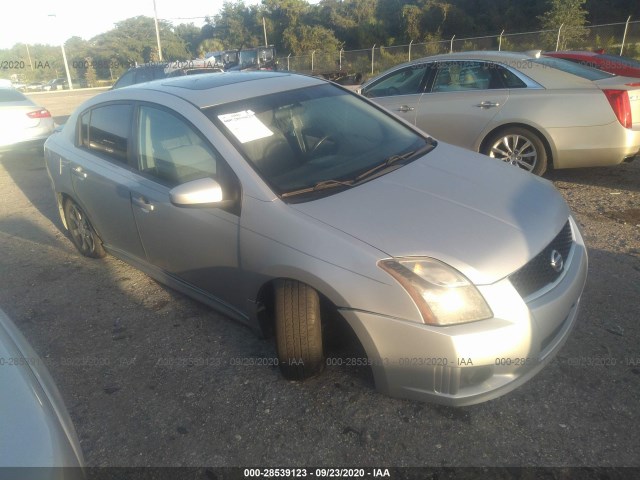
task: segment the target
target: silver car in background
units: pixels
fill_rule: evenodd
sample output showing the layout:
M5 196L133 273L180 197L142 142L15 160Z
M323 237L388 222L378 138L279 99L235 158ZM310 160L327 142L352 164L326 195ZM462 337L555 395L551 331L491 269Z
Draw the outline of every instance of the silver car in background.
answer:
M49 111L37 105L22 93L12 88L0 88L0 152L25 147L41 146L54 129L54 121Z
M80 253L95 258L109 252L168 285L206 303L266 335L275 332L278 364L285 377L299 380L319 373L325 364L324 335L335 316L350 326L367 354L357 363L371 366L378 389L390 395L457 405L478 403L506 393L532 377L558 352L575 324L587 270L587 253L578 227L562 197L549 182L485 157L435 140L357 94L317 78L273 72L231 73L161 80L100 94L83 104L45 145L46 163L63 222Z
M563 60L524 53L483 51L454 53L423 58L395 67L364 83L359 92L438 139L494 157L541 176L549 166L558 169L566 168L616 165L637 155L640 150L640 84L637 79L621 77Z
M34 351L13 323L4 312L0 310L0 470L2 478L83 478L83 456L76 432L68 414L61 396L41 358ZM10 467L39 467L22 471Z

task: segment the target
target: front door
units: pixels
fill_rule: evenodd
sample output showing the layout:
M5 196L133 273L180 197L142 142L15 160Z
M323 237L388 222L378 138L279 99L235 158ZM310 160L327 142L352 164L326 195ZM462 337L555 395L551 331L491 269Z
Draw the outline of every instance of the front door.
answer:
M173 187L199 178L212 177L220 183L226 196L232 195L238 191L237 180L220 156L193 125L180 116L162 107L144 104L139 107L137 119L137 151L140 180L135 188L131 190L131 205L148 262L177 278L231 306L241 309L243 304L239 262L238 238L239 234L239 212L210 207L194 208L177 207L171 203L169 191Z

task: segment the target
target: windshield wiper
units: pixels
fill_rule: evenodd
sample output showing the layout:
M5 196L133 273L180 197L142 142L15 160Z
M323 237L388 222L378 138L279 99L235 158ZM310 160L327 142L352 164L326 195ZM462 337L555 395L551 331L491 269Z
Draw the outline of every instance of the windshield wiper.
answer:
M426 153L435 147L436 143L429 139L427 143L419 148L400 155L392 155L384 160L381 164L375 166L359 175L351 180L339 180L331 179L321 181L312 186L283 193L280 197L284 198L317 191L330 188L341 187L351 187L358 183L365 178L370 176L379 171L391 166L395 163L404 160Z
M331 179L321 181L312 186L288 192L281 194L283 198L316 191L325 189L338 187L343 186L351 187L354 183L354 180L343 181Z
M428 143L416 150L413 150L400 155L392 155L385 159L382 163L377 165L357 176L353 181L357 182L363 179L400 161L425 153L430 150L434 147L434 143Z

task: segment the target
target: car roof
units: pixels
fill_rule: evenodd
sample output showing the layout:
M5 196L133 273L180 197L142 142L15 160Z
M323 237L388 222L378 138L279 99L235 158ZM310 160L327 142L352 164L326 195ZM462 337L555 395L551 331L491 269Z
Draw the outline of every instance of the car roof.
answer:
M519 60L534 59L535 57L524 52L498 51L467 51L465 52L455 52L446 54L442 54L429 57L425 57L434 60L445 60L449 59L453 60L466 59L478 59L502 62L507 62L511 60L515 61ZM426 60L424 58L420 60Z
M256 71L252 72L217 72L160 79L148 82L136 84L106 92L93 98L91 103L99 103L110 100L134 100L143 93L154 92L164 92L186 100L199 108L203 108L242 99L327 83L327 81L304 75L267 71Z
M409 62L403 65L410 65L422 63L430 61L441 61L480 60L498 63L518 70L531 79L546 88L572 88L576 87L589 88L597 88L593 82L563 71L540 64L536 63L537 57L526 52L498 51L465 51L431 56L422 58Z
M423 63L429 61L466 60L483 60L506 64L513 62L515 65L519 62L536 59L535 57L527 53L522 52L500 51L466 51L464 52L456 52L445 54L440 54L416 59L393 67L394 69L399 67Z

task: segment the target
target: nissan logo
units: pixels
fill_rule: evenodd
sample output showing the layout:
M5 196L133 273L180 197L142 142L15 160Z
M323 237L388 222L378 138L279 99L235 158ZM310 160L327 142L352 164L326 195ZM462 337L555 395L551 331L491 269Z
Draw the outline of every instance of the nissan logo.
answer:
M561 272L564 266L564 261L562 256L561 253L554 249L551 253L550 264L554 271L559 272L557 273Z

